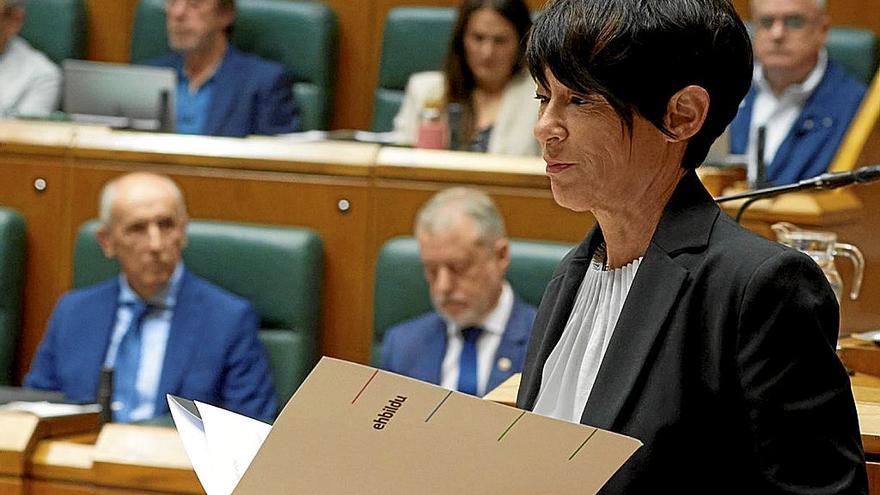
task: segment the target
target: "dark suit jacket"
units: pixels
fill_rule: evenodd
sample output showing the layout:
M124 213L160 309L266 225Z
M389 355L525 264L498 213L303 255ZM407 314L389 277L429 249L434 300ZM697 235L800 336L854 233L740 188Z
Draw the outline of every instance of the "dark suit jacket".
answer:
M266 355L257 335L258 318L250 303L185 271L181 283L172 319L156 400L156 415L168 414L165 394L171 394L216 405L255 418L266 420L274 418L277 407ZM60 299L50 319L47 330L23 384L30 388L61 391L69 401L92 402L96 400L99 373L105 358L115 320L118 302L119 280L115 278L96 285L71 291Z
M430 312L417 318L402 323L388 330L383 340L382 357L382 368L386 370L435 384L440 384L442 363L445 356L447 341L447 323L435 312ZM513 374L521 371L531 326L535 316L535 308L530 305L515 298L510 317L495 356L494 363L486 388L487 392L495 388ZM512 364L508 370L502 370L497 366L500 358L508 358Z
M691 171L680 182L664 213L631 287L581 419L583 423L635 437L645 443L602 490L608 494L723 493L752 494L799 493L866 493L867 483L858 423L848 377L835 352L838 327L838 306L826 278L811 258L746 231L722 213ZM531 411L538 395L544 363L561 336L577 292L602 233L597 227L559 266L542 299L530 341L517 406Z
M230 45L222 62L215 75L215 90L206 123L204 135L242 137L253 134L271 135L301 131L300 111L292 95L292 84L280 65L240 51ZM181 74L183 59L179 54L173 53L147 63L147 65L175 68Z
M788 184L816 176L827 171L860 104L866 90L863 84L852 77L841 67L829 60L826 72L816 89L806 102L803 109L777 151L766 172L767 180L778 185ZM743 154L747 149L753 106L758 93L753 85L743 102L730 127L730 144L732 153Z

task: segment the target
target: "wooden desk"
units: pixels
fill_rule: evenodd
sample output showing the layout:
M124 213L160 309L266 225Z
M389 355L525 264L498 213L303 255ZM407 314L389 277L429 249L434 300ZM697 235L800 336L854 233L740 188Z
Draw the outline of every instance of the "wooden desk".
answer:
M58 297L71 286L72 247L77 226L96 215L99 191L105 181L129 170L148 170L171 175L185 192L191 217L311 227L321 235L325 250L325 262L321 328L321 351L326 355L367 363L371 347L373 274L375 258L381 244L391 237L410 234L417 209L436 191L453 185L476 184L493 196L506 220L510 236L578 243L595 221L589 214L577 214L554 204L541 159L467 153L404 149L356 143L297 143L266 137L240 139L109 131L104 128L65 124L5 122L0 125L0 203L19 209L27 219L28 245L22 338L19 346L18 377L23 376L44 331L46 321ZM817 225L840 231L873 232L880 215L860 215L864 199L845 192L831 204L774 206L764 210L757 206L754 215L763 215L756 227L759 231L773 221L785 219L807 226ZM842 234L840 238L860 244L869 259L864 290L857 330L880 323L880 247L873 249L866 240ZM844 304L844 323L849 324L854 311ZM350 207L344 210L338 207L344 198Z

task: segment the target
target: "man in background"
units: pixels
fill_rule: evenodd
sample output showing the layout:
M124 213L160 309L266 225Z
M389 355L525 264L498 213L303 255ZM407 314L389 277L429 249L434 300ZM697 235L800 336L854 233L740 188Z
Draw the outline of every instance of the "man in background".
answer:
M146 421L168 413L166 393L214 404L261 420L272 420L277 408L266 355L257 335L258 317L250 303L188 272L180 256L187 242L186 229L188 218L182 193L170 178L147 173L131 173L108 182L102 191L97 239L105 256L118 259L121 275L96 285L70 291L59 300L24 382L25 387L61 391L72 402L95 402L101 368L114 368L112 402L113 420L123 422Z
M754 32L754 52L756 59L752 86L730 128L731 153L746 154L753 166L758 161L757 137L762 127L765 137L763 151L766 181L778 185L791 183L818 175L827 170L860 103L866 88L828 58L825 46L830 24L825 0L752 0L750 5Z
M0 118L19 115L28 116L45 116L56 110L59 102L61 87L61 71L45 55L31 47L28 42L18 36L23 24L25 15L26 0L0 0Z
M383 343L382 367L387 370L474 395L481 396L495 388L511 375L521 371L532 323L535 315L535 308L517 298L505 277L510 261L509 246L503 220L490 198L480 191L464 188L454 188L439 192L417 214L415 232L433 304L436 310L388 329Z
M229 39L236 13L235 0L166 0L166 18L168 42L174 52L148 64L173 68L177 71L178 83L176 94L176 129L178 133L241 137L253 134L273 135L301 130L299 110L292 93L292 84L280 65L240 51L230 45Z

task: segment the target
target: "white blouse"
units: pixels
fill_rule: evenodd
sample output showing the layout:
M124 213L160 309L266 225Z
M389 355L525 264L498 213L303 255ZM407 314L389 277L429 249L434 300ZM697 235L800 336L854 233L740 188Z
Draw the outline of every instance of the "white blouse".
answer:
M580 286L568 321L558 342L545 363L539 393L534 409L535 413L573 422L579 422L588 399L621 311L642 258L637 259L618 269L604 270L604 253L597 253Z

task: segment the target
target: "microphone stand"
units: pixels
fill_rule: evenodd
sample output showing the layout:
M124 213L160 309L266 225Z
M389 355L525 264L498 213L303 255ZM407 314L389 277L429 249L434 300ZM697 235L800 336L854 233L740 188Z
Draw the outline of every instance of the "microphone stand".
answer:
M736 222L739 223L744 211L757 200L773 197L787 193L805 190L828 190L853 184L866 183L880 179L880 166L875 165L858 169L850 172L826 173L810 179L806 179L792 184L770 187L716 198L717 203L721 203L743 199L747 200L740 207L735 217Z
M750 205L759 200L773 197L787 193L813 189L818 189L815 185L811 184L796 183L782 186L777 186L720 197L716 199L716 203L720 203L742 199L747 199L739 208L735 217L735 221L739 223L744 212Z

